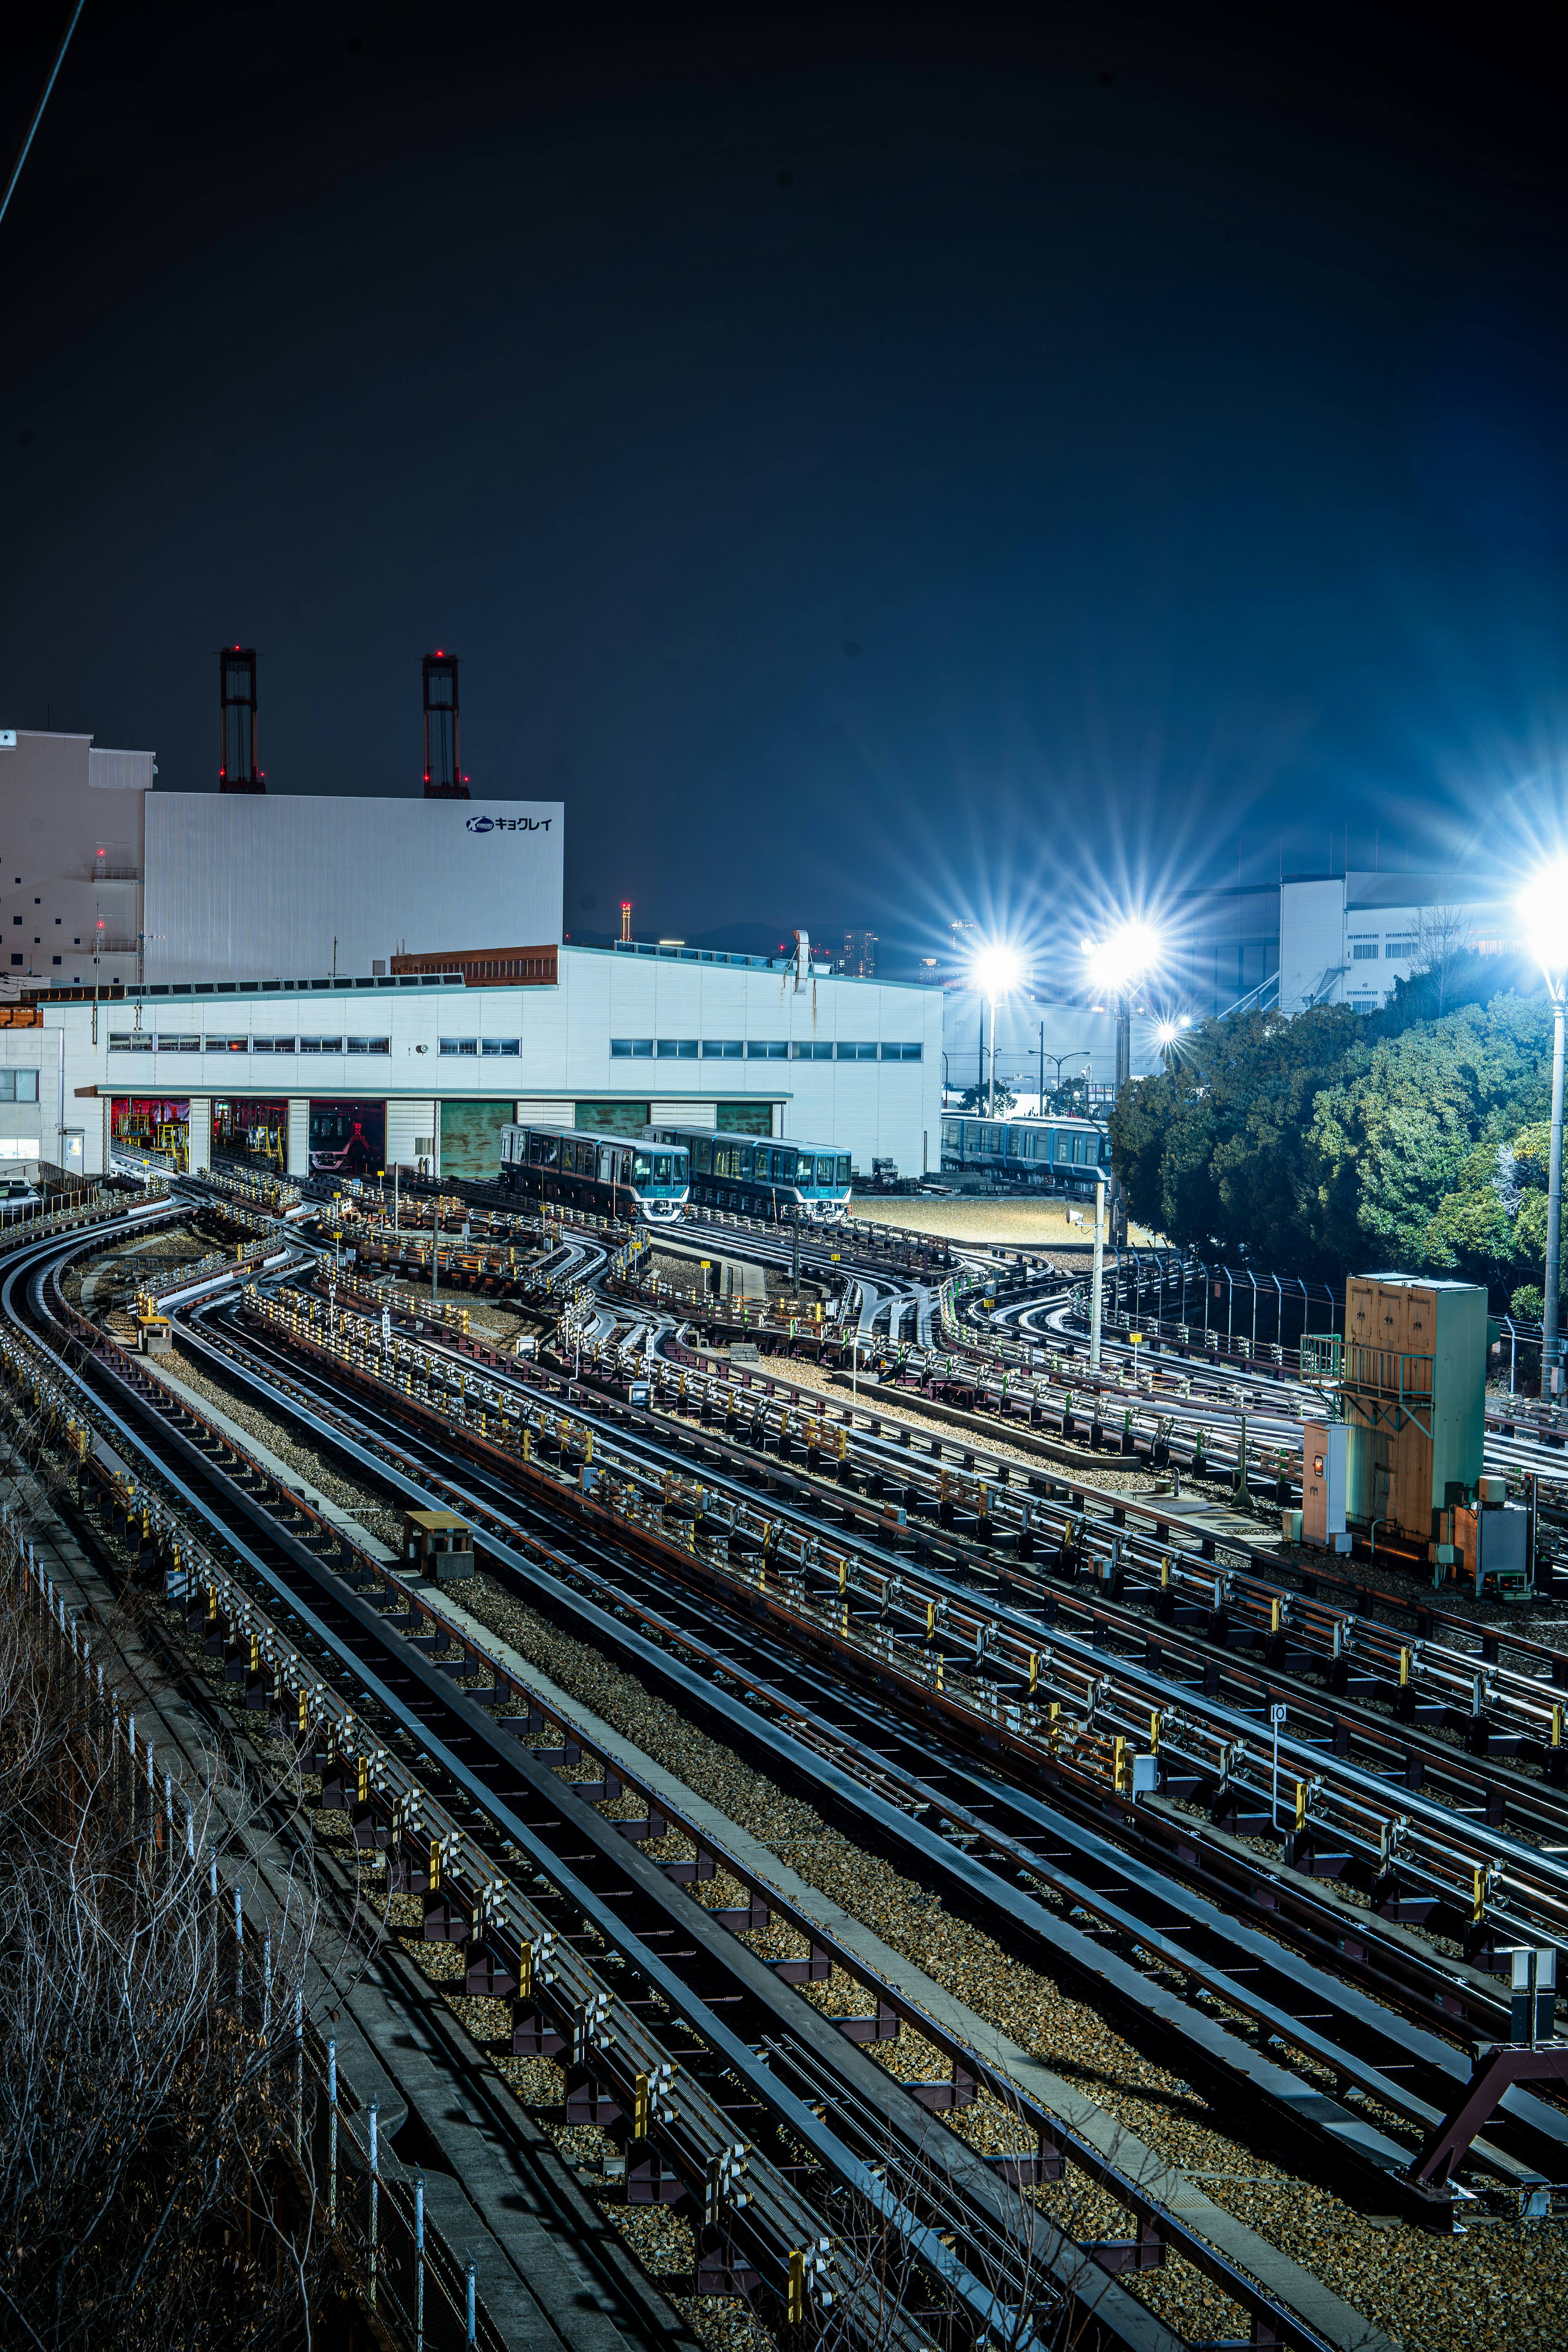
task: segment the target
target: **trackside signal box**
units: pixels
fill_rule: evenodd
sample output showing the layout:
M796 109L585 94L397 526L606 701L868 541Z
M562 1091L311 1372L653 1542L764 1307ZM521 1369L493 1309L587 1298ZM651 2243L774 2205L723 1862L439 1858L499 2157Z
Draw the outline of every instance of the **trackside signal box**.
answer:
M1424 1549L1447 1538L1440 1524L1447 1511L1475 1499L1483 1467L1485 1383L1488 1348L1487 1294L1481 1286L1388 1275L1352 1277L1347 1284L1345 1333L1340 1394L1348 1432L1347 1517L1353 1526L1398 1533Z
M1317 1548L1349 1551L1350 1538L1346 1530L1348 1429L1343 1422L1309 1421L1303 1423L1301 1542Z
M434 1577L438 1582L471 1577L476 1572L472 1533L468 1525L454 1514L433 1511L408 1511L404 1514L403 1561L406 1570Z

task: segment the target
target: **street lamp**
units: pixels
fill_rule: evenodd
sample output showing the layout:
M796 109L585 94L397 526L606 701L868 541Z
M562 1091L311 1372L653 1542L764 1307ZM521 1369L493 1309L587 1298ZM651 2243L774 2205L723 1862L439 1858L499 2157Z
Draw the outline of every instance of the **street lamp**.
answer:
M1191 1025L1191 1016L1184 1014L1175 1019L1168 1018L1162 1020L1157 1025L1156 1034L1165 1057L1167 1071L1171 1066L1172 1055L1181 1036Z
M989 1086L987 1098L987 1118L994 1117L995 1044L996 1002L1018 985L1023 976L1023 962L1017 952L1005 942L993 942L979 949L972 962L973 982L988 1001L990 1013Z
M1086 1075L1092 1072L1092 1055L1081 1054L1081 1049L1076 1049L1068 1053L1058 1055L1042 1052L1041 1116L1044 1114L1043 1066L1045 1060L1052 1061L1056 1068L1056 1078L1055 1092L1060 1093L1062 1084L1060 1075L1062 1064L1068 1059L1077 1060L1083 1058Z
M1562 1383L1559 1296L1562 1171L1564 1094L1565 995L1564 976L1568 971L1568 857L1561 857L1542 870L1520 896L1519 908L1530 948L1541 963L1553 1007L1553 1056L1542 1349L1542 1391L1555 1400Z
M1081 942L1094 984L1115 1003L1117 1018L1115 1084L1118 1095L1131 1076L1131 994L1139 981L1158 964L1163 944L1156 928L1140 919L1129 919L1098 941L1086 937Z

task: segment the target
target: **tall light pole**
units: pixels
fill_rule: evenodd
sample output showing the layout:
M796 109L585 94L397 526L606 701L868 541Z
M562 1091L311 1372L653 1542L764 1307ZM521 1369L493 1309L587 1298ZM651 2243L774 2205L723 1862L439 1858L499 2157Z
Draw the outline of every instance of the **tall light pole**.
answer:
M1562 1344L1559 1329L1560 1252L1564 1091L1565 1010L1563 981L1559 977L1552 987L1553 1040L1552 1108L1543 1318L1543 1370L1550 1376L1544 1384L1554 1401L1562 1388Z
M1568 857L1561 857L1540 873L1521 896L1519 905L1529 943L1542 966L1553 1008L1552 1077L1547 1224L1542 1323L1542 1394L1555 1400L1562 1391L1562 1340L1559 1328L1559 1298L1563 1137L1564 1108L1565 977L1568 973Z
M981 948L973 958L973 975L976 986L990 1005L990 1076L987 1096L987 1118L994 1118L995 1043L996 1007L998 999L1008 994L1022 981L1023 964L1016 951L1004 942L994 942Z
M1118 1096L1131 1076L1131 999L1138 982L1147 976L1159 961L1163 944L1157 929L1140 918L1125 919L1099 940L1086 938L1081 941L1094 983L1111 1002L1115 1010L1115 1089Z

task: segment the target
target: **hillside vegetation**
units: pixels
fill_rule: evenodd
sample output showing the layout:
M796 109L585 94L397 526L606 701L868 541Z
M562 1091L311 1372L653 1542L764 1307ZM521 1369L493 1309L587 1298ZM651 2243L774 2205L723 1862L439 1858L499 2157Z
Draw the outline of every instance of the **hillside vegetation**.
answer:
M1497 974L1473 957L1463 971L1446 975L1442 1013L1421 980L1401 985L1386 1011L1369 1018L1343 1006L1210 1021L1186 1034L1169 1072L1126 1088L1110 1118L1114 1167L1127 1186L1132 1216L1205 1254L1249 1255L1258 1265L1338 1281L1352 1270L1424 1273L1484 1282L1495 1305L1538 1317L1544 1260L1552 1014L1544 993L1480 993Z

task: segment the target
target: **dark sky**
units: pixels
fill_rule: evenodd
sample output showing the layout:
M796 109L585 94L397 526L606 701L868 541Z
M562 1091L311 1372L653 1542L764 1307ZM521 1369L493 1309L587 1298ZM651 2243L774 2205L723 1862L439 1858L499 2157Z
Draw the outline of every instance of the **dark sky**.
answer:
M569 925L607 928L630 895L640 930L736 936L868 922L906 958L957 915L1076 935L1099 889L1139 895L1335 860L1477 856L1521 805L1537 832L1562 740L1568 505L1568 289L1561 62L1505 13L1366 23L1256 10L1244 27L1187 11L571 7L554 13L317 4L230 11L90 0L0 239L1 723L67 726L157 752L165 786L216 785L216 647L256 644L269 791L418 793L418 656L439 643L463 657L464 761L477 793L565 798ZM11 0L0 110L8 168L68 10Z

